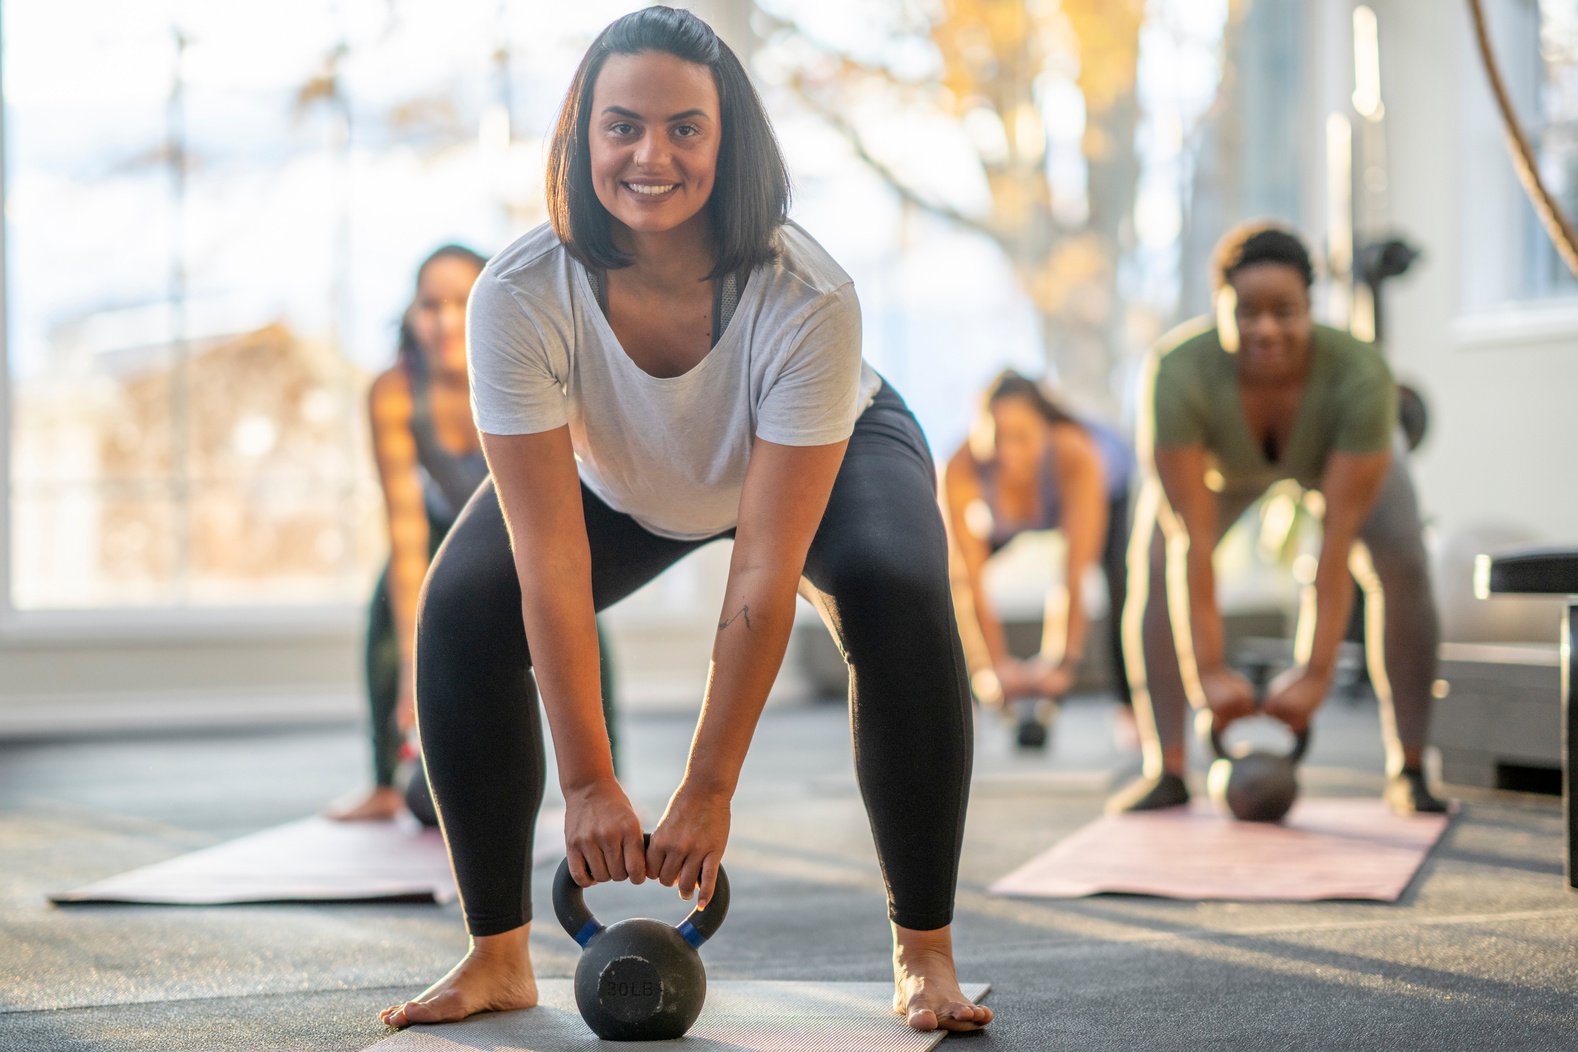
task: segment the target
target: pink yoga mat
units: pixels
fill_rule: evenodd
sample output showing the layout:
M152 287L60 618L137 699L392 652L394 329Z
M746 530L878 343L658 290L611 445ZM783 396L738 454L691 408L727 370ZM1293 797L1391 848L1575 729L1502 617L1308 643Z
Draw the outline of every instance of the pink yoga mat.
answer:
M408 821L338 823L318 815L143 867L50 897L56 903L106 902L210 905L255 902L309 902L414 899L448 903L458 896L440 831ZM549 809L540 815L532 859L537 863L563 856L563 812Z
M1129 893L1184 899L1308 901L1327 899L1361 899L1394 901L1400 897L1449 822L1446 815L1395 816L1380 799L1307 799L1299 802L1282 825L1240 822L1224 817L1203 801L1187 809L1103 817L1083 827L989 887L994 894L1067 899L1102 893Z

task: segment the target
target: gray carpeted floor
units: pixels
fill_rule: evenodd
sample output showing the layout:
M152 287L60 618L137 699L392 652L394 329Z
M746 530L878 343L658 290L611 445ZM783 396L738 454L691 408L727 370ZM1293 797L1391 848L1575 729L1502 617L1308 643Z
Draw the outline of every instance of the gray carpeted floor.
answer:
M1112 745L1107 705L1089 700L1068 705L1050 755L1014 755L1003 727L988 719L978 730L979 775L962 868L956 936L962 973L991 983L999 1019L984 1036L948 1039L941 1048L1010 1049L1578 1049L1578 896L1562 890L1560 810L1553 797L1467 795L1464 810L1401 903L1205 904L1125 897L1034 903L985 895L986 885L1099 813L1107 777L1126 778L1136 761ZM356 728L320 728L0 745L0 1048L168 1052L253 1049L360 1050L385 1034L374 1012L426 984L453 964L465 942L457 907L406 905L191 907L50 907L44 894L308 814L359 783L366 752ZM738 794L729 859L735 902L728 923L704 953L714 979L882 981L889 947L881 883L851 771L846 714L833 706L769 710ZM1374 795L1381 788L1374 708L1333 703L1323 713L1305 779L1309 793ZM682 764L690 721L651 715L628 720L622 737L631 794L650 816L659 814ZM653 886L598 888L591 904L605 918L633 912L678 918L684 907ZM539 975L569 976L576 949L543 908L533 938ZM537 871L538 903L545 903L551 866ZM1086 777L1048 778L1047 771L1088 772Z

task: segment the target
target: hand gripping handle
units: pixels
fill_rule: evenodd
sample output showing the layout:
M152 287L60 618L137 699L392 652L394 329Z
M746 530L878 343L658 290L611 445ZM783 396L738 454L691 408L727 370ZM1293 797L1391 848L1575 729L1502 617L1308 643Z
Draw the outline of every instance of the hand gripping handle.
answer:
M1292 764L1299 763L1307 751L1310 739L1310 729L1308 725L1304 730L1295 733L1293 746L1285 757ZM1210 725L1209 738L1214 754L1219 758L1226 759L1233 758L1224 746L1221 735L1213 720ZM1264 697L1256 697L1256 713L1263 712Z
M559 865L553 885L553 901L556 916L564 930L583 948L604 929L586 904L583 889L574 881L567 857ZM715 934L725 919L730 901L730 888L726 872L720 864L713 897L705 910L696 908L675 928L690 945L698 948ZM650 834L645 834L644 843L650 844Z

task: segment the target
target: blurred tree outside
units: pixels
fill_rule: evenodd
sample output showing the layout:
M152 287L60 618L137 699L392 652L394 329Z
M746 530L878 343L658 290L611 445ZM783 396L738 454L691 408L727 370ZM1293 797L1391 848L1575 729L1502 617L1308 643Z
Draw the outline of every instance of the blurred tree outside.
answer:
M515 117L538 128L610 2L552 16L511 0L469 0L441 12L406 0L355 0L330 6L286 0L272 12L223 7L123 8L102 0L6 4L9 304L5 365L13 381L9 428L10 606L20 609L360 602L384 546L363 408L367 373L394 358L396 322L421 255L443 241L465 240L487 253L540 219L539 139L514 134Z
M1141 114L1136 89L1145 0L943 0L925 7L896 0L890 15L893 39L880 56L858 54L807 34L787 13L767 12L764 46L788 49L793 89L821 118L847 138L858 156L907 204L974 231L998 245L1040 318L1043 348L1051 375L1083 399L1110 403L1113 370L1126 340L1121 262L1134 243L1134 212L1142 165L1135 138ZM886 157L878 135L860 113L925 111L959 123L986 184L986 200L979 208L941 195ZM1083 106L1083 131L1079 143L1084 185L1058 187L1052 175L1045 113L1050 94L1072 83ZM850 104L855 95L881 100L867 107ZM927 63L911 60L916 53L929 54Z

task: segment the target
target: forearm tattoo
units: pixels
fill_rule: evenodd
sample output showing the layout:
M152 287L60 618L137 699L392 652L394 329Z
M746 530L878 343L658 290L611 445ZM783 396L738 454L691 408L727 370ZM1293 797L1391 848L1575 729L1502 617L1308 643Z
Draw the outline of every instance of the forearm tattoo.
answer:
M738 620L743 618L747 631L752 628L751 622L749 616L749 605L744 605L740 611L731 617L720 620L717 627L720 631L726 629Z

